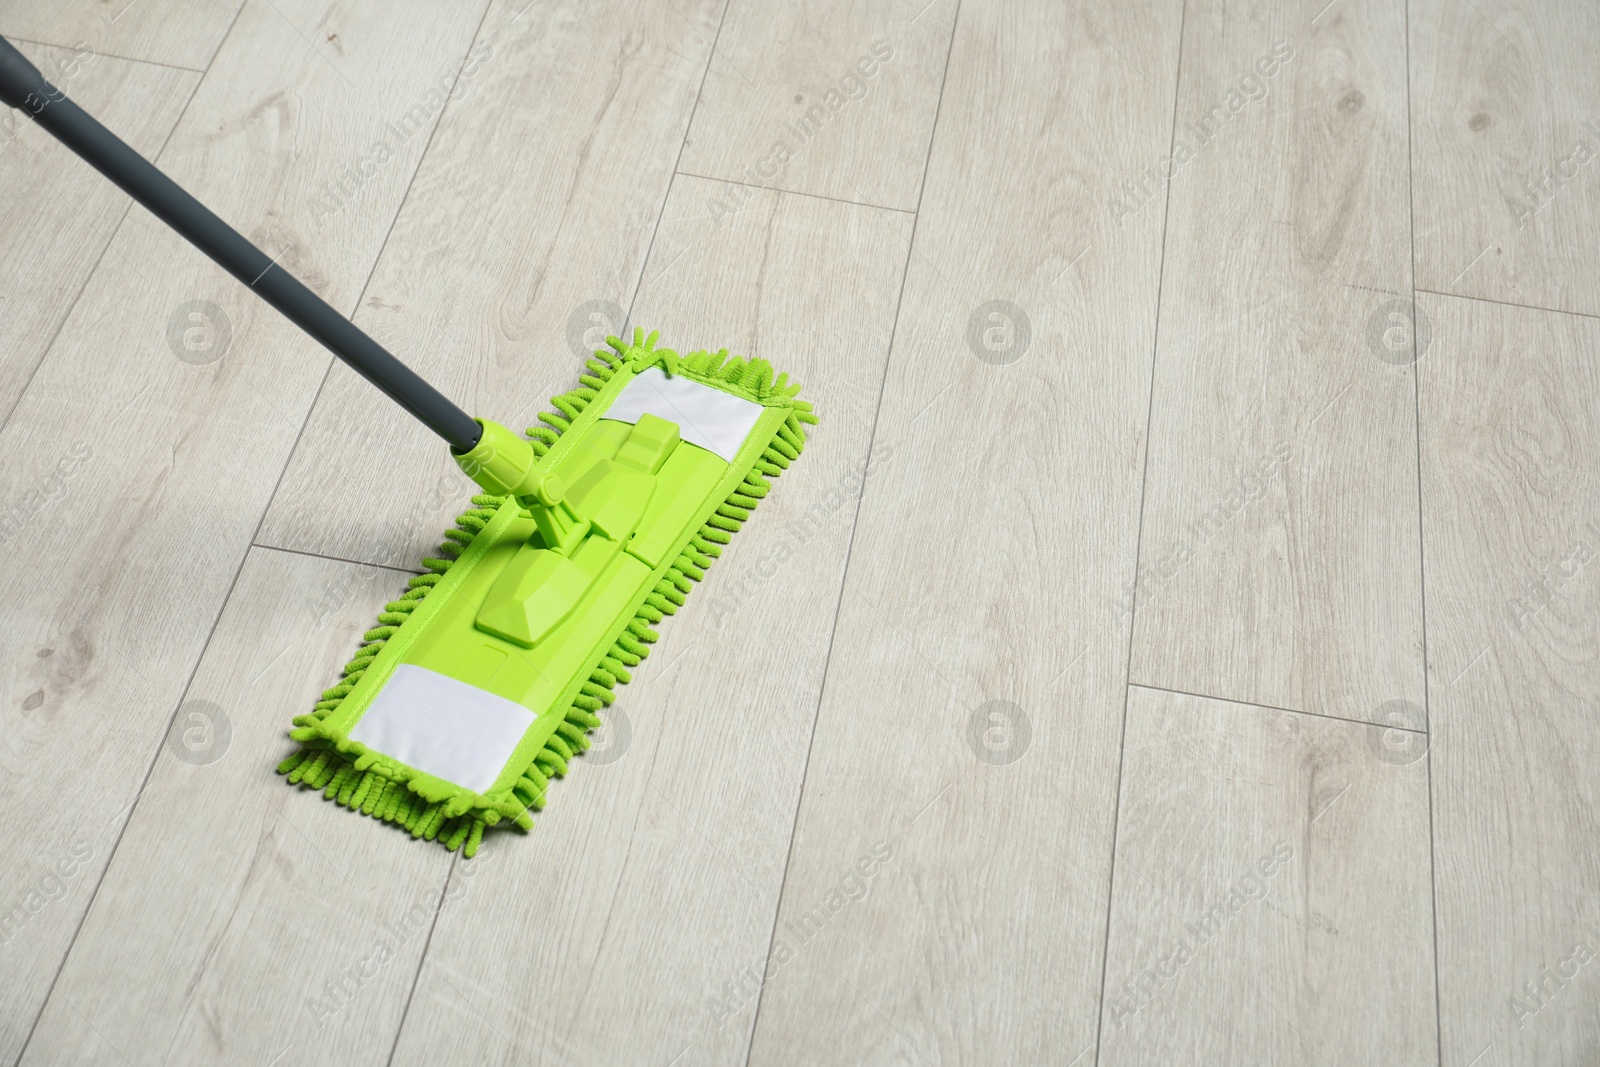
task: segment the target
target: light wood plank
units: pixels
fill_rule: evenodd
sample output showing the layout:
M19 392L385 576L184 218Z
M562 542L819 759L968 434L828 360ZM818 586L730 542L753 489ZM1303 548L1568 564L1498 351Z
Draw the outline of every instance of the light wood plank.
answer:
M382 604L404 590L404 573L259 549L249 555L156 762L22 1062L26 1064L108 1062L151 1063L384 1063L389 1052L437 909L460 907L480 882L466 878L448 904L440 900L452 859L445 850L285 786L273 767L296 747L284 735L288 717L310 707L358 643Z
M8 696L0 711L0 797L8 810L30 812L0 828L0 866L10 887L34 882L86 827L114 831L150 765L331 357L138 208L125 221L0 438L0 465L19 486L64 486L42 495L0 564L0 679ZM374 263L422 144L420 138L368 185L367 210L343 212L316 232L309 200L353 162L357 149L423 81L452 71L467 49L481 12L442 2L341 4L333 16L322 0L258 0L246 9L218 60L237 77L203 81L158 164L341 307L353 306ZM14 1059L83 914L84 895L37 915L21 936L0 947L0 1059ZM230 345L187 355L221 357L203 366L179 359L167 336L174 313L193 300L211 300L231 322ZM311 53L277 8L309 24L337 25L346 50L338 67ZM97 841L78 885L94 885L109 855L111 835Z
M209 66L242 5L243 0L52 0L49 4L28 0L0 0L0 34L74 49L85 46L97 53L203 71ZM295 5L285 4L285 12Z
M1434 783L1441 1015L1444 1063L1464 1063L1483 1053L1481 1063L1511 1065L1588 1062L1600 1048L1600 792L1592 770L1600 758L1600 413L1600 378L1592 356L1600 345L1600 323L1578 317L1429 296L1421 304L1434 323L1436 356L1421 364L1422 450Z
M1600 315L1600 277L1593 268L1600 254L1600 89L1594 76L1596 54L1600 52L1600 19L1592 5L1515 0L1475 0L1465 7L1442 0L1420 0L1409 5L1410 18L1416 275L1419 288Z
M1199 4L1188 8L1176 139L1193 148L1214 102L1223 105L1209 140L1172 179L1138 593L1126 589L1116 611L1136 610L1132 680L1172 689L1374 722L1387 700L1423 701L1413 382L1408 353L1381 347L1398 294L1408 293L1404 41L1401 10L1382 0L1343 1L1316 17L1325 0L1300 3Z
M904 210L916 209L958 3L953 0L877 0L871 4L839 0L799 3L788 0L732 0L679 166L685 171L751 186L784 189ZM720 192L706 210L723 219L739 212L750 195L743 187Z
M587 315L596 301L625 310L637 283L721 11L717 0L647 4L616 0L602 8L576 2L531 5L507 1L493 4L475 46L484 53L461 101L447 111L355 321L467 410L518 429L535 423L550 396L571 388L582 359L621 325L621 312L596 312L608 328L596 330ZM433 512L443 484L463 499L474 491L438 440L342 365L330 375L259 536L262 543L342 558L409 568L434 549L448 515ZM382 480L350 476L376 463L386 472Z
M766 954L796 807L906 251L904 240L866 208L765 191L730 225L712 230L700 207L717 183L684 177L673 185L636 314L685 351L709 345L765 356L800 382L822 417L800 462L788 471L677 617L662 625L662 640L617 701L631 728L626 752L600 767L580 758L528 840L504 841L475 908L444 917L435 935L394 1062L508 1062L741 1064L748 1048L755 998L727 1002L723 987Z
M1426 738L1420 732L1385 738L1398 731L1159 691L1130 687L1099 1063L1436 1064Z
M847 1063L1068 1062L1095 1042L1128 629L1103 606L1132 576L1160 253L1159 210L1117 229L1106 209L1115 174L1161 156L1170 135L1181 4L1081 4L1017 9L978 4L962 6L874 447L894 460L868 479L778 919L781 967L764 988L750 1063ZM973 314L996 298L1016 303L1028 317L1032 341L1022 351L1019 319ZM995 116L1043 116L1023 142ZM861 861L874 871L865 896L857 898ZM1015 713L987 702L1010 701L1028 717L1027 738Z
M0 187L8 191L0 204L0 232L6 235L6 255L0 258L0 418L11 411L130 205L124 194L16 110L0 113ZM73 100L146 157L154 155L166 139L199 81L199 74L112 58L88 52L18 42L17 47Z
M825 415L814 440L621 696L631 733L619 761L584 757L530 837L497 834L470 864L280 785L283 731L404 575L248 545L254 533L285 547L414 567L469 489L438 443L336 363L280 493L266 504L330 359L33 128L1 147L0 404L21 401L0 445L0 879L0 1062L49 1062L328 1062L399 1061L539 1063L958 1062L1588 1063L1600 1048L1600 859L1594 711L1600 708L1598 321L1425 294L1422 361L1385 345L1386 303L1410 293L1407 205L1417 212L1417 285L1595 313L1592 161L1521 228L1508 197L1568 153L1600 107L1585 65L1600 25L1586 9L1490 0L1471 5L1335 3L1004 6L811 7L740 0L706 0L653 7L252 0L223 44L238 2L26 5L0 0L0 33L33 19L36 61L96 53L65 88L149 154L158 150L199 76L159 64L213 65L159 162L348 311L406 200L357 321L475 410L522 426L578 366L569 343L638 293L634 319L680 347L727 343L795 370ZM811 145L761 191L671 171L733 172L769 151L773 129L880 32L897 51ZM1171 183L1132 187L1178 137L1281 39L1296 51ZM372 953L419 896L454 886L425 962L416 933L321 1028L308 1001ZM1145 977L1280 839L1294 854L1173 979ZM163 731L189 697L227 706L233 747L209 767L179 762ZM229 317L231 347L209 366L175 360L168 319L187 300L211 300ZM1124 685L1134 572L1140 572L1132 680L1393 725L1433 726L1424 734ZM1002 319L970 315L998 298L1029 315L1030 348L1009 365ZM437 113L425 96L481 45L419 171ZM904 60L942 52L955 34L943 104ZM1174 567L1176 545L1220 506L1227 520ZM331 192L386 137L399 158ZM924 217L822 198L914 206L932 145ZM1420 387L1423 508L1418 522L1412 389ZM1161 294L1141 560L1139 504ZM1259 499L1240 477L1287 445ZM1428 859L1436 863L1438 1008L1435 1004ZM989 700L1014 701L1030 716L1023 741ZM1416 146L1405 159L1407 37ZM393 127L420 103L426 120L401 138ZM860 466L876 444L856 529ZM1434 851L1423 801L1431 759Z

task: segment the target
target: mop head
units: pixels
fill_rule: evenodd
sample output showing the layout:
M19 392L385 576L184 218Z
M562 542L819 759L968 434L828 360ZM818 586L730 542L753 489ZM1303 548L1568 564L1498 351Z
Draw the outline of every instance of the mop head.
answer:
M477 495L401 598L387 604L342 675L289 733L303 747L277 768L291 783L321 790L331 800L473 856L487 827L505 822L528 831L553 779L563 776L614 698L659 635L651 628L683 605L687 594L804 446L804 426L818 421L785 374L775 377L769 363L702 351L680 357L637 330L631 345L614 338L588 361L578 389L552 399L554 409L525 434L533 450L535 495Z

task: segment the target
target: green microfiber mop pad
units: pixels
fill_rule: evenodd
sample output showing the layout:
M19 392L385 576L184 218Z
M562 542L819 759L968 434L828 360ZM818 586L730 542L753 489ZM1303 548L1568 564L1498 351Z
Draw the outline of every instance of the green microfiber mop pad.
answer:
M290 782L323 790L325 797L473 856L487 827L505 821L528 830L552 779L562 777L624 682L658 637L653 627L684 604L686 596L805 445L804 426L818 421L794 384L761 361L702 351L680 357L637 329L631 345L614 338L588 361L578 388L559 396L522 443L498 438L487 423L483 444L457 460L483 484L516 483L516 493L477 495L404 594L386 606L334 688L327 689L310 713L296 717L290 736L304 747L277 768ZM505 457L532 452L527 471Z
M651 627L682 605L689 590L804 445L804 425L816 421L794 385L764 362L699 352L682 358L642 335L594 355L577 389L553 399L555 409L523 438L495 422L472 418L251 242L67 98L21 53L0 37L0 105L19 109L448 443L459 465L485 490L447 533L443 552L385 609L337 684L290 731L304 748L279 767L291 782L323 789L328 798L473 855L486 827L505 820L528 829L552 778L561 776L656 635Z

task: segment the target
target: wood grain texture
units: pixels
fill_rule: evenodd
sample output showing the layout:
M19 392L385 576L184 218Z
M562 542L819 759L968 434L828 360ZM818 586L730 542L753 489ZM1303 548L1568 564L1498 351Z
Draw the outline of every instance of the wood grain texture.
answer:
M978 4L961 9L873 450L893 458L867 480L775 935L773 960L783 965L764 987L750 1063L930 1063L1065 1062L1094 1047L1128 631L1104 606L1132 575L1162 222L1153 212L1118 232L1104 208L1113 188L1108 163L1130 169L1162 154L1169 137L1181 4L1122 7L1094 4L1014 11ZM1059 115L1024 142L995 116Z
M1445 1062L1466 1062L1489 1048L1482 1062L1512 1065L1588 1062L1600 1054L1600 845L1600 793L1592 769L1600 758L1600 382L1592 356L1600 342L1600 323L1570 316L1436 296L1418 300L1435 325L1435 353L1421 364L1422 459L1432 724L1441 1016Z
M480 882L466 878L447 903L440 900L453 856L304 791L289 790L273 768L296 747L286 737L287 718L311 706L357 644L381 605L404 589L404 573L255 548L249 556L179 708L176 724L150 773L22 1062L27 1064L111 1062L174 1063L385 1063L437 910L463 907Z
M1005 4L945 0L880 3L256 0L0 1L0 22L68 91L467 409L521 427L572 380L583 351L631 318L680 349L726 344L792 371L824 415L806 452L689 601L528 837L496 833L470 863L280 784L285 729L471 490L437 440L33 128L0 145L0 404L0 594L0 1063L1024 1063L1587 1064L1600 1058L1600 719L1600 302L1594 283L1597 122L1594 11L1526 0ZM743 174L880 39L894 49L787 164ZM187 763L169 741L200 730L191 699L223 706L233 735L220 762Z
M128 197L18 111L7 109L0 117L0 187L8 191L0 204L0 233L7 235L0 263L0 419L11 411L128 209ZM152 157L166 140L200 78L198 74L66 49L19 42L18 49L78 104L144 155Z
M49 4L30 0L0 0L0 34L72 49L85 46L101 54L202 71L208 67L245 0L50 0ZM284 3L283 10L288 12L298 5Z
M639 278L722 8L717 0L644 6L617 0L605 9L575 2L555 4L494 3L474 45L482 56L460 99L450 104L355 321L468 411L518 429L534 424L551 396L571 388L587 354L618 328ZM436 507L444 486L461 502L475 491L438 439L342 364L329 377L260 534L261 543L360 561L410 568L432 551L451 516ZM383 478L350 476L378 464ZM591 311L608 327L595 331Z
M1593 268L1600 256L1600 91L1593 72L1600 47L1600 17L1591 5L1514 0L1474 0L1467 8L1437 0L1410 3L1416 283L1422 289L1600 315L1600 279Z
M760 187L777 188L905 210L916 208L958 3L954 0L832 0L822 3L796 3L791 0L731 0L680 165L684 171ZM737 188L719 194L718 213L737 214L749 193Z
M1336 4L1313 23L1321 3L1189 6L1175 140L1194 151L1172 178L1138 590L1123 590L1121 610L1136 610L1132 682L1371 722L1386 700L1423 700L1413 386L1407 355L1380 347L1395 295L1408 292L1403 23L1399 11L1380 0ZM1160 211L1159 186L1138 214Z
M1391 746L1383 728L1133 687L1129 699L1099 1063L1436 1064L1426 742L1419 732Z
M74 881L74 894L31 917L21 935L0 946L0 1059L15 1059L60 965L110 850L228 592L330 357L139 208L129 214L0 437L0 467L26 492L0 575L0 677L6 697L0 708L0 795L7 810L31 812L0 828L0 858L6 895L23 894L81 834L92 833L93 858ZM204 80L157 163L216 211L287 264L337 306L352 307L376 259L390 220L378 215L340 214L312 243L309 198L352 164L352 146L381 124L390 102L439 72L445 52L464 55L480 13L447 3L323 5L275 1L285 12L338 33L346 48L339 67L306 52L299 34L264 0L247 8L220 58L231 77ZM369 187L395 211L405 185L403 157ZM291 57L281 65L250 60L264 54Z
M729 225L713 229L699 207L718 183L679 177L667 205L635 313L683 351L710 345L766 357L800 382L822 416L801 460L785 474L677 617L662 625L662 639L615 706L630 726L613 730L599 766L580 758L528 839L508 841L481 880L487 891L472 909L445 917L435 934L397 1052L397 1065L442 1062L741 1064L746 1054L756 1005L748 974L759 973L770 937L834 618L907 245L868 208L766 191Z

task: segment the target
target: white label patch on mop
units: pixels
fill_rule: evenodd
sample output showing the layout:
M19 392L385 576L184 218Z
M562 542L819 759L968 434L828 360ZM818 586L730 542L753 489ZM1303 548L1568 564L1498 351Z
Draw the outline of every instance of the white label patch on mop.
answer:
M650 366L632 379L621 391L601 418L635 424L641 415L648 413L678 425L680 439L705 448L731 463L764 410L763 406L681 376L668 377L659 366Z
M453 678L412 664L399 664L350 732L351 739L423 772L478 793L484 793L495 781L536 716L522 705Z

